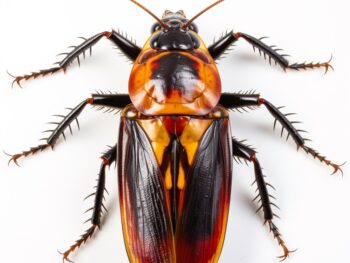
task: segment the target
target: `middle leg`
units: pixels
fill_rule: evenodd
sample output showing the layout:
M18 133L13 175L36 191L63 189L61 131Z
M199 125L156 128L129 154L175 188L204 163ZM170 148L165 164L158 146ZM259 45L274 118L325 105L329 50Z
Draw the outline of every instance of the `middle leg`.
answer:
M331 166L334 170L332 174L334 174L339 171L339 172L343 173L341 167L343 165L339 165L331 161L317 151L310 147L305 144L308 139L303 138L301 135L302 130L297 129L292 125L298 123L298 122L288 120L287 116L294 114L292 113L284 114L280 111L281 107L276 107L271 103L262 97L258 94L251 94L229 93L223 93L220 99L219 103L228 109L235 109L253 107L264 105L270 113L275 119L274 128L278 121L282 126L281 136L284 130L288 132L287 138L292 137L297 146L298 149L301 148L308 154L312 155L316 159L324 163L328 166Z
M49 123L57 125L55 129L45 131L51 134L46 138L41 139L47 142L31 148L30 149L17 154L12 155L8 163L13 162L18 165L18 159L32 155L42 151L48 148L54 148L60 136L62 136L65 140L65 130L69 129L70 133L72 133L71 125L75 120L79 129L78 117L81 113L87 104L99 107L99 109L107 108L107 111L111 110L120 109L131 103L129 96L125 94L92 94L91 97L83 101L74 108L70 109L69 114L65 116L63 115L54 115L61 118L62 118L61 122L53 122Z

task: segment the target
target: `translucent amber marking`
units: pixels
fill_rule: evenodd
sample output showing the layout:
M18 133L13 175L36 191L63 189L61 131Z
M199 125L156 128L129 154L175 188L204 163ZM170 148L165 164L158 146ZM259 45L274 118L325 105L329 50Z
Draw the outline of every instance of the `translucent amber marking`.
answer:
M180 141L187 153L188 159L189 164L191 165L197 150L198 144L198 143L208 127L212 122L212 120L198 119L193 118L189 122L185 128L180 138Z
M177 188L181 190L183 190L185 185L185 175L184 170L181 163L180 162L179 168L179 172L177 184Z
M171 189L173 185L172 184L172 178L170 169L170 165L169 165L166 171L165 178L165 185L167 190L170 190Z
M165 148L167 147L170 142L170 138L168 133L161 120L157 118L153 119L142 119L144 120L139 119L138 122L145 131L150 141L159 165L161 165Z

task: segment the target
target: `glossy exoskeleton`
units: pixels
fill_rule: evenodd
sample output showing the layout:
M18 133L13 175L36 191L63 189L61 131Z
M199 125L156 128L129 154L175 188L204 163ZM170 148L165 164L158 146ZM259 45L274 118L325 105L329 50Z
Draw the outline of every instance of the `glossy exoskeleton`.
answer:
M272 210L271 198L255 151L230 135L228 110L264 106L294 141L299 148L334 169L334 174L342 168L306 145L306 141L285 114L267 100L254 93L222 93L220 77L215 62L236 40L243 39L285 70L323 68L327 71L332 66L328 63L291 63L273 47L266 45L262 40L244 33L230 31L207 48L198 34L198 28L193 22L198 16L222 1L216 2L189 20L182 11L175 12L165 11L161 20L136 1L132 1L154 17L156 21L151 30L151 35L142 48L115 30L102 32L85 40L73 50L55 67L20 76L15 76L14 83L21 85L22 81L66 70L70 63L79 58L103 37L110 40L134 63L130 76L128 94L94 94L70 110L50 133L45 143L18 154L12 155L10 160L17 164L18 159L55 146L57 141L78 117L86 105L98 106L105 109L121 109L120 128L118 142L103 155L96 191L94 205L92 209L91 226L69 249L62 253L63 259L69 261L69 255L87 241L100 226L104 207L105 177L105 168L116 161L118 169L119 194L124 240L130 262L157 263L217 262L223 245L229 209L233 158L240 158L253 163L258 196L254 199L259 202L266 223L283 251L281 259L286 259L290 252L273 220L275 215Z

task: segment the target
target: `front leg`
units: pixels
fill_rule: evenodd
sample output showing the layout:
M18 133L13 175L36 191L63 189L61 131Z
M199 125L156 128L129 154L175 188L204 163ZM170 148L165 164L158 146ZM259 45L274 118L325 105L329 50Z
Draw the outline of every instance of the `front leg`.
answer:
M74 49L68 53L62 53L59 55L65 55L64 59L59 62L54 63L58 66L47 69L40 70L29 74L19 76L15 76L11 75L14 79L13 84L16 83L20 86L22 81L36 78L42 76L55 73L59 71L63 71L65 72L69 65L76 59L80 66L80 56L82 55L84 59L88 50L91 56L92 46L96 44L101 38L105 37L114 43L121 51L126 57L132 61L136 59L141 50L135 43L128 39L119 32L113 30L99 33L87 39L83 38L85 40L77 46L69 46Z
M311 155L315 158L329 166L331 166L334 170L332 174L334 174L339 171L343 173L341 166L331 161L317 151L310 147L305 144L307 140L300 135L303 130L296 129L293 124L299 123L295 121L289 121L287 116L292 115L294 113L284 114L279 110L283 107L277 108L271 103L265 99L261 98L259 94L250 94L228 93L223 93L220 99L219 104L229 109L234 109L254 107L264 105L270 113L275 119L274 128L278 121L282 126L281 136L283 135L283 131L286 130L288 134L286 138L292 137L298 148L302 148L306 153Z
M304 69L325 68L325 73L330 69L328 68L334 69L330 64L331 58L328 62L310 63L291 63L285 58L289 55L277 53L282 50L275 47L277 46L269 46L262 41L264 37L258 39L254 37L244 33L239 32L235 33L231 31L207 48L214 59L218 59L229 47L239 39L242 38L252 45L254 50L258 49L260 55L263 54L264 58L268 57L270 65L273 60L277 64L283 68L283 70L290 69L297 70Z

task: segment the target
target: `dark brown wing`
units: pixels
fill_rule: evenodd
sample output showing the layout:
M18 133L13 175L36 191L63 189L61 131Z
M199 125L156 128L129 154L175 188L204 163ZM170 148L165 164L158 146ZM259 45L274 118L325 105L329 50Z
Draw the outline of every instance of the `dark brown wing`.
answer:
M130 120L122 117L119 139L118 158L119 190L124 239L130 262L145 263L170 263L175 262L175 253L173 232L170 217L170 213L165 199L163 178L150 143L148 138L143 130L136 120Z
M217 262L221 251L224 239L229 208L232 172L231 165L231 139L228 118L223 119L214 120L205 133L200 141L196 155L187 175L183 210L178 222L176 229L176 248L177 262L181 263L190 262L202 263L213 262Z

